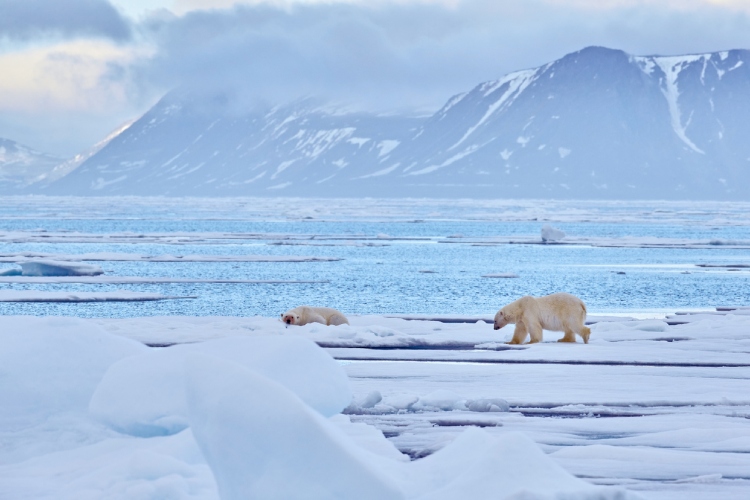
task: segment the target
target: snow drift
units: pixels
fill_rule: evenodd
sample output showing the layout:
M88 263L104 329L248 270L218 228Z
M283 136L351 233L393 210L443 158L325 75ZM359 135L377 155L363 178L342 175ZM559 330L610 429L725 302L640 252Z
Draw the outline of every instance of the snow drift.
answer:
M325 416L337 414L351 402L352 396L346 374L336 361L309 339L295 336L258 336L221 339L202 343L181 345L159 350L153 350L140 356L122 360L112 365L103 378L91 400L90 411L100 420L118 431L138 436L166 435L178 432L189 426L184 380L185 360L195 354L209 355L237 363L277 382L296 394L307 404Z

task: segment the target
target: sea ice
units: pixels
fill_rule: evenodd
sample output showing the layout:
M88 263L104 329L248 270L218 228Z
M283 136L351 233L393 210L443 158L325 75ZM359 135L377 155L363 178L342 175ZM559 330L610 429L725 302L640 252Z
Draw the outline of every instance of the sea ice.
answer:
M269 499L344 499L349 498L383 500L404 498L395 482L372 463L386 459L358 447L330 422L304 404L297 396L280 384L236 364L204 355L194 355L188 360L187 375L189 418L191 428L206 460L212 468L222 500Z
M563 231L553 227L549 224L545 224L541 230L541 238L543 242L555 242L563 239L567 236Z
M237 364L204 355L194 355L188 359L187 376L189 419L194 436L213 471L222 500L254 498L317 499L357 498L390 499L429 499L484 498L490 490L494 498L505 499L525 498L532 499L621 500L638 498L622 489L594 486L566 472L526 436L516 433L494 436L477 429L467 430L445 448L422 460L409 463L391 452L374 453L360 446L337 425L309 408L294 394L279 384ZM385 444L371 433L370 438Z
M63 413L85 413L92 394L108 367L120 359L146 352L148 348L137 342L107 333L95 325L82 319L51 317L42 318L18 316L3 318L3 327L0 331L0 402L0 429L7 430L24 428L39 424L49 417Z
M103 274L101 267L93 265L47 260L33 260L19 263L22 269L22 276L36 277L45 276L97 276Z
M463 399L456 393L446 390L436 390L420 398L418 402L412 407L422 409L437 409L447 411L458 409L466 409Z
M277 382L291 390L307 404L325 416L337 414L349 404L352 398L348 379L342 367L310 340L293 335L281 336L236 337L192 344L185 344L151 352L115 363L107 371L93 396L89 407L92 414L118 431L138 436L166 435L181 431L188 426L184 379L184 363L189 356L199 353L233 361Z
M196 298L187 296L168 296L156 293L146 293L127 291L103 292L62 292L31 290L0 290L0 302L63 302L67 303L76 302L135 302L179 299Z

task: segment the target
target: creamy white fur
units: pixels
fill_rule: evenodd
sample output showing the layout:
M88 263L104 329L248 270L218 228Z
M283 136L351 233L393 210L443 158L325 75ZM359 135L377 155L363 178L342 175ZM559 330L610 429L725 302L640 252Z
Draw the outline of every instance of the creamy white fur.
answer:
M345 315L336 309L323 307L300 306L281 314L282 321L287 324L301 326L310 323L318 323L326 325L336 325L349 324L348 320Z
M558 342L576 342L576 333L583 339L584 343L588 343L591 330L584 325L586 317L586 306L580 298L567 293L557 293L541 297L525 296L505 306L497 312L494 322L494 329L499 329L510 323L516 324L513 337L509 344L519 344L523 343L527 335L530 335L530 343L542 342L543 330L558 331L563 331L564 335Z

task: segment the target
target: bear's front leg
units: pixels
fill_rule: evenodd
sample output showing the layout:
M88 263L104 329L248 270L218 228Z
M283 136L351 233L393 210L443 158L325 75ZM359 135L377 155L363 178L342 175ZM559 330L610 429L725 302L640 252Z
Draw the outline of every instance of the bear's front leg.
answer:
M510 342L506 344L522 344L527 336L527 332L526 327L523 322L518 322L516 324L513 336Z
M529 343L538 343L542 341L543 337L543 330L541 326L538 322L530 324L528 328L530 336L530 340Z

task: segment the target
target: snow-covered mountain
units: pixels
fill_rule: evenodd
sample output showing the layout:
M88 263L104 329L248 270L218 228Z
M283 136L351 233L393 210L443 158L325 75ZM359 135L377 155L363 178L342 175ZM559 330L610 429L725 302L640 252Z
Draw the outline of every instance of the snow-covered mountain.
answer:
M538 68L515 72L454 97L431 117L384 116L331 110L307 100L266 110L240 111L222 97L207 99L186 91L172 93L80 167L50 186L48 192L79 194L252 195L317 196L431 196L597 198L683 198L750 199L750 69L750 51L740 50L688 56L632 56L618 50L590 47Z
M205 195L241 195L277 193L294 196L347 196L346 185L351 178L378 168L401 142L411 137L422 123L420 119L398 116L380 116L363 113L344 113L321 106L309 99L270 109L257 108L249 111L238 112L223 94L206 95L198 92L180 91L170 93L140 119L72 173L50 186L50 192L76 194Z
M133 124L135 120L130 120L120 126L99 142L87 150L74 156L73 158L60 162L47 172L36 177L33 181L33 188L38 189L46 189L50 184L67 175L101 150L113 139L129 128Z
M402 163L406 167L397 174L435 184L456 185L484 185L499 196L528 196L592 198L721 198L750 197L750 150L750 52L738 50L711 54L671 57L633 57L621 51L590 47L538 68L512 73L497 81L481 84L466 94L456 96L423 125Z
M40 177L47 175L57 165L64 160L54 156L37 151L8 139L0 138L0 192L7 193L13 193L25 187L38 181Z

